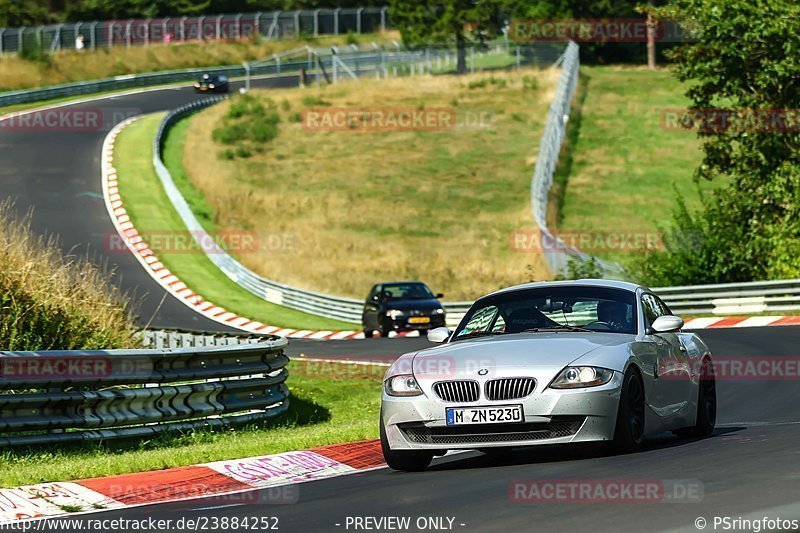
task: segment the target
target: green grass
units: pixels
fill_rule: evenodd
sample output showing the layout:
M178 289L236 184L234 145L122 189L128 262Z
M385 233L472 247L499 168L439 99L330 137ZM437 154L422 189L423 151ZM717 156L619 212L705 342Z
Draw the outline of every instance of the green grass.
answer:
M152 139L163 114L154 114L146 117L125 128L117 139L115 147L115 166L118 172L119 188L127 211L139 232L162 232L187 231L166 195L152 167ZM247 318L275 326L305 329L352 329L354 324L310 315L267 302L238 286L224 274L201 252L191 253L166 253L158 254L159 259L191 289L213 303ZM167 146L166 160L172 167L179 187L192 204L197 207L203 201L189 183L176 164L181 143L181 137L186 131L185 125L176 130Z
M309 448L322 445L374 438L378 437L378 418L380 406L380 384L384 368L322 363L295 360L289 365L291 397L289 410L265 426L219 432L202 431L135 443L60 449L44 448L27 451L4 450L0 455L0 487L10 487L42 482L71 480L161 469L221 460L241 458Z
M664 127L664 112L687 107L688 101L683 95L685 88L666 70L651 71L613 67L582 67L580 88L567 139L567 154L562 152L559 171L556 176L558 202L561 207L556 217L560 231L653 231L669 221L676 202L674 187L684 191L690 208L700 204L693 175L702 157L699 141L693 132L670 130ZM626 263L633 254L624 253L600 253L596 255ZM701 182L701 190L708 190L712 185Z

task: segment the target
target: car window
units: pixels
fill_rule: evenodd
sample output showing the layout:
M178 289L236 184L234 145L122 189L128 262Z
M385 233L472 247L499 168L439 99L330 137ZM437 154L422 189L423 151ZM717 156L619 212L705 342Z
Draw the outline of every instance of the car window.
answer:
M636 333L637 315L635 293L625 290L601 287L562 286L513 291L482 299L475 303L462 320L454 339L479 331L489 331L508 334L526 331L569 327L575 326L602 332Z
M645 317L650 326L659 317L669 314L669 312L665 305L657 298L653 295L649 293L642 294L642 305Z
M383 286L385 295L390 299L430 299L434 297L431 291L424 284L418 283L407 283L403 284L386 284Z

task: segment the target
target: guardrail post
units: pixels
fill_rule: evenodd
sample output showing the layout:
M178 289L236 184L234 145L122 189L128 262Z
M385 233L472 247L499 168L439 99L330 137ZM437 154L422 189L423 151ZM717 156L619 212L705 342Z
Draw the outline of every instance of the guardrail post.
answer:
M356 12L357 19L356 22L356 33L360 35L362 32L362 13L364 10L364 8L358 8Z
M250 68L249 63L245 61L245 62L242 63L244 67L246 79L245 80L245 92L249 92L250 90Z

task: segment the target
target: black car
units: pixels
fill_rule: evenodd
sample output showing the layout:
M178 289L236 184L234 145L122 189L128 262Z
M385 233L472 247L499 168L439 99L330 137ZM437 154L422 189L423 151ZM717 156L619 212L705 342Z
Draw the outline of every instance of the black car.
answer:
M205 73L195 84L194 87L196 93L207 93L211 92L216 93L228 93L229 89L229 81L227 76L215 74L209 74Z
M366 337L372 337L375 330L380 332L381 336L386 337L391 331L395 332L417 330L422 334L433 328L445 326L445 312L439 300L444 295L440 294L434 295L424 283L418 282L392 282L375 285L366 300L362 317L363 330Z

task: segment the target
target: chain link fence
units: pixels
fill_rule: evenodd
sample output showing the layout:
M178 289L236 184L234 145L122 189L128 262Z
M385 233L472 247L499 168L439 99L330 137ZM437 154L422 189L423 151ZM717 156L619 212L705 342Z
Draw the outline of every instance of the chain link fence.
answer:
M151 44L211 40L239 40L260 36L266 39L274 39L307 36L373 33L389 29L388 8L384 7L319 9L311 11L281 11L214 15L190 17L171 17L152 19L132 19L82 22L12 28L0 28L0 54L23 52L27 50L50 52L80 48L87 49L121 46L146 46Z

